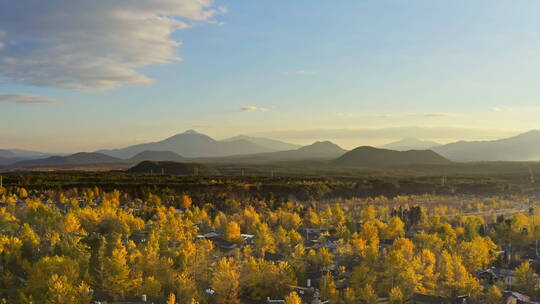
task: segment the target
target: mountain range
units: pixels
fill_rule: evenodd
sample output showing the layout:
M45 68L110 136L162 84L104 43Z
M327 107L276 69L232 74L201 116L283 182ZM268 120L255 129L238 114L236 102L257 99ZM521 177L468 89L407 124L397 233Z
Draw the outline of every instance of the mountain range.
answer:
M17 162L25 160L45 158L51 156L56 155L51 153L46 153L33 151L17 149L0 149L0 166L4 166L13 164ZM66 155L64 154L57 154L60 155Z
M540 130L533 130L513 137L490 141L461 141L432 148L434 151L449 159L456 161L540 161Z
M329 141L325 142L319 142L293 150L262 153L246 155L238 155L226 157L187 158L170 151L143 151L129 158L120 158L97 152L91 153L78 153L66 156L53 156L41 159L22 160L8 166L10 168L17 168L21 169L30 168L68 168L101 167L111 166L118 167L127 167L144 161L161 162L161 161L183 163L248 163L252 164L274 162L293 161L316 160L330 160L340 156L347 151Z
M248 155L238 155L227 157L211 158L201 159L201 161L212 163L265 163L274 162L295 161L328 160L334 159L344 154L347 150L344 149L329 141L321 141L292 150L272 152L252 154Z
M197 132L193 130L188 130L186 132L172 136L161 141L135 145L119 149L101 150L96 152L120 158L130 158L143 151L168 151L176 153L184 157L192 158L201 157L216 157L247 154L251 154L277 151L267 147L261 146L245 139L240 139L225 141L217 141L206 135Z
M237 136L222 140L224 142L232 142L236 141L241 140L247 141L268 149L270 150L279 151L293 150L303 147L300 145L283 142L278 140L260 137L255 137L243 135Z
M136 145L118 149L102 150L91 153L77 153L72 155L52 154L16 149L0 149L0 166L7 168L64 168L122 166L127 167L143 161L161 161L211 163L246 163L255 164L297 161L325 161L336 165L359 166L376 166L393 165L400 166L418 163L428 164L443 163L449 160L457 162L498 161L540 161L540 131L534 130L510 138L488 141L463 141L442 145L429 141L414 139L406 139L384 145L384 149L369 147L361 147L348 151L329 141L316 142L305 147L271 139L241 135L223 140L217 140L193 130L189 130L160 141ZM392 152L406 152L411 150L415 152L397 154Z

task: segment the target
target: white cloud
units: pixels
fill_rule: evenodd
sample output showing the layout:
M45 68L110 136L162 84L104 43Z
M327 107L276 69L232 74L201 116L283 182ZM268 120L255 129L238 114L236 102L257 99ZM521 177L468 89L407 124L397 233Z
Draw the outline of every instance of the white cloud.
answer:
M271 109L261 107L253 106L245 106L240 109L241 112L269 112L270 110Z
M0 102L14 103L17 104L36 104L57 103L72 102L74 101L60 99L51 97L44 96L33 94L0 94Z
M0 43L4 45L0 50L0 78L15 83L76 89L107 89L127 84L133 85L150 84L153 80L136 70L147 65L172 63L181 59L174 53L176 48L181 44L171 38L171 34L177 30L187 28L199 21L213 22L212 17L225 10L215 7L212 0L47 0L19 0L15 1L1 0L0 5Z

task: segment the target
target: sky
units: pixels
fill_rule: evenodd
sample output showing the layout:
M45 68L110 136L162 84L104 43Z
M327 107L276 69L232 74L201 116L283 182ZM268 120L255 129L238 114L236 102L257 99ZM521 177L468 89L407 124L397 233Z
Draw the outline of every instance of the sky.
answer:
M511 1L343 0L338 1L300 0L93 0L0 0L0 148L17 148L51 152L91 151L159 140L192 128L219 140L241 134L269 137L299 144L308 144L317 140L330 140L348 149L361 145L377 145L412 137L444 143L460 140L485 140L506 137L540 127L540 17L540 0Z

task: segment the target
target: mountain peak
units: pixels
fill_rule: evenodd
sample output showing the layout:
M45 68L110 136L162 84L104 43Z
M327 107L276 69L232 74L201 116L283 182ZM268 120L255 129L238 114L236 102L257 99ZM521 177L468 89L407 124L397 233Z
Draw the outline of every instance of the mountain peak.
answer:
M195 134L200 135L202 134L193 129L188 129L190 130L186 130L183 134Z
M343 149L334 143L326 140L327 141L317 141L310 145L305 146L300 148L300 150L317 150L334 151L343 152L347 151Z

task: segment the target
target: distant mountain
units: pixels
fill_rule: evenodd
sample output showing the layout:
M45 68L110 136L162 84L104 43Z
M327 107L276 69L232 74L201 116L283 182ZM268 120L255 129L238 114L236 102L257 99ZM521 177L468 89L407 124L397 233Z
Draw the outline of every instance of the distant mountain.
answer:
M185 163L165 161L144 161L131 168L126 171L130 173L149 174L157 174L180 175L219 175L219 171L206 165L195 163Z
M15 157L14 158L0 157L0 166L7 166L11 165L20 161L26 160L28 159Z
M194 158L197 157L217 157L235 155L260 153L274 151L245 140L237 140L225 142L215 140L206 135L197 132L193 130L189 130L183 133L178 134L161 141L136 145L120 149L106 150L101 150L97 153L103 153L114 157L123 158L130 158L143 151L170 151L186 157Z
M13 151L9 150L5 150L3 149L1 150L0 151L0 157L5 158L13 158L17 157L17 153L16 155Z
M37 158L41 158L58 155L65 155L67 154L57 153L51 153L32 151L20 149L3 149L1 150L0 151L0 157L17 158L25 158L30 159Z
M12 168L71 168L94 167L117 166L122 166L127 164L127 161L99 153L88 153L82 152L67 156L53 156L41 159L23 160L11 165Z
M339 166L352 166L376 168L380 168L401 167L415 165L444 165L452 162L431 150L421 150L397 151L377 148L366 146L362 146L348 152L336 159L333 163Z
M272 139L260 137L254 137L242 135L237 136L222 140L224 142L229 142L233 141L244 140L255 144L259 146L264 147L270 150L279 151L283 151L297 149L301 147L301 145L292 144Z
M8 166L21 161L26 160L36 159L49 157L55 155L53 154L25 150L17 149L0 149L0 166Z
M184 161L184 158L176 153L169 151L143 151L132 157L127 160L137 163L144 161L170 161L179 162Z
M206 162L219 162L242 163L252 163L271 162L292 161L315 160L329 160L334 159L342 155L347 151L335 144L329 141L323 141L321 142L316 142L310 145L293 150L245 155L239 155L228 157L203 159Z
M540 160L540 130L534 130L509 138L490 141L462 141L441 146L432 149L442 155L452 160L459 161L536 161Z
M422 150L431 149L440 145L439 143L431 141L426 141L414 138L407 138L401 140L383 145L381 148L400 151L417 150Z
M19 158L13 151L9 150L0 150L0 166L3 166L10 165L18 161L23 160L23 158Z

